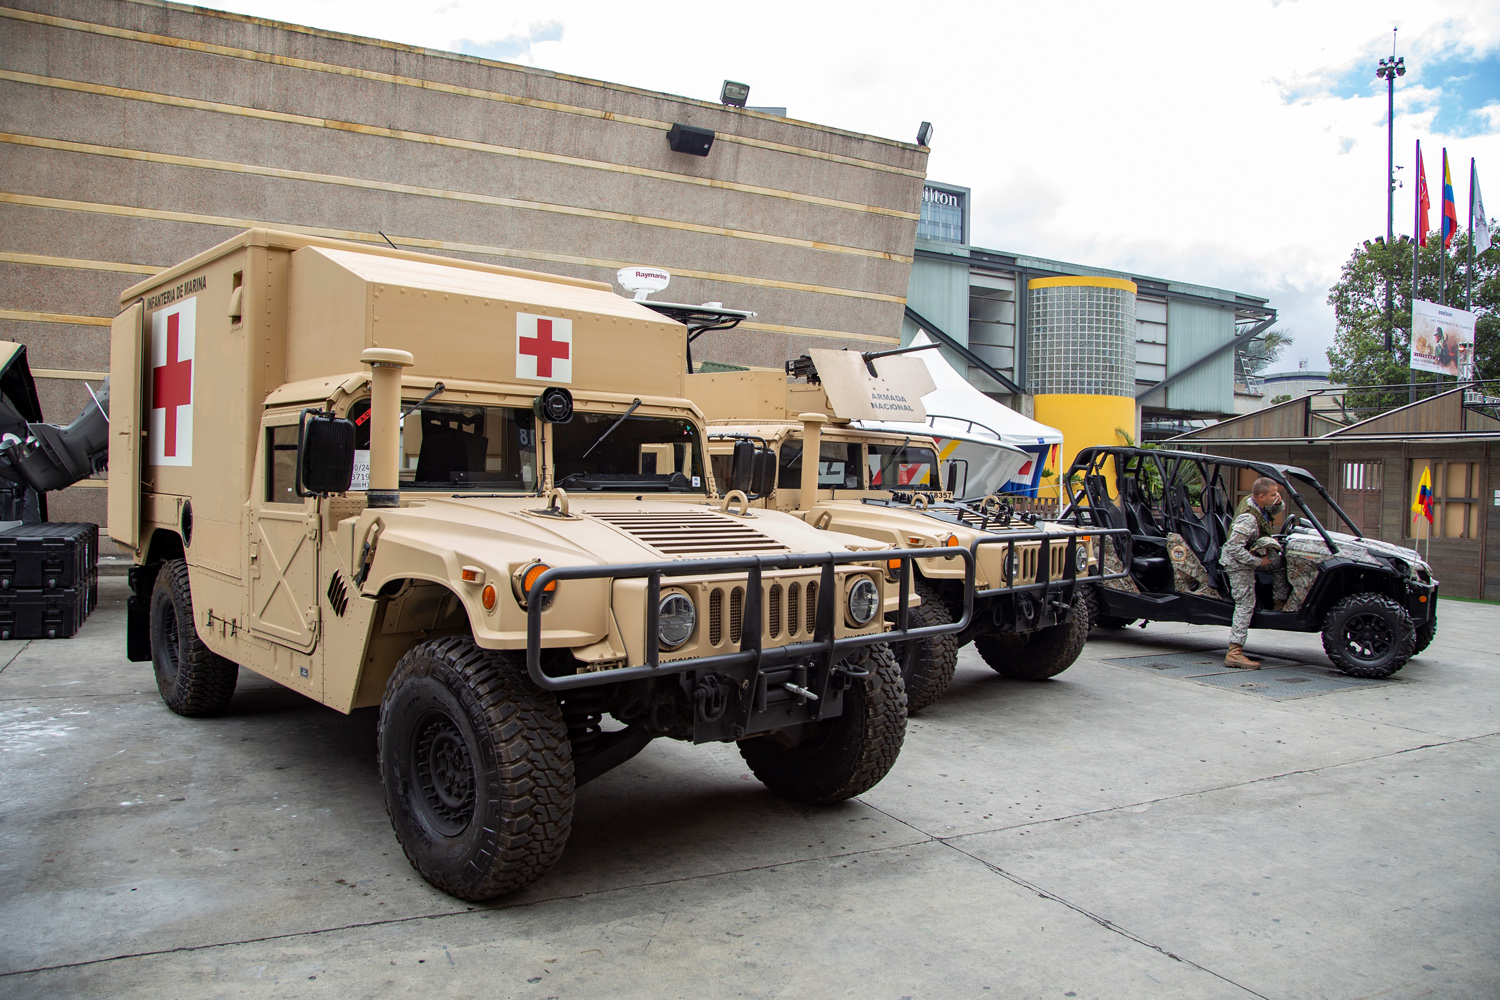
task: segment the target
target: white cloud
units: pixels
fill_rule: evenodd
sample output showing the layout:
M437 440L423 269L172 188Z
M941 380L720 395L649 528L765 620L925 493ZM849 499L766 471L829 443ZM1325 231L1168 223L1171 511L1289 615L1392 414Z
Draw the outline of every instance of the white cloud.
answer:
M1423 78L1422 68L1443 57L1493 55L1500 46L1500 9L1455 0L1210 4L1190 2L1052 4L763 3L737 8L662 0L646 7L582 0L525 6L427 0L398 3L363 0L222 0L229 9L438 48L452 48L463 40L530 41L528 62L547 69L712 100L725 77L751 83L751 104L786 105L793 117L909 141L922 119L937 126L928 175L974 188L975 241L983 245L1269 296L1299 340L1284 361L1322 367L1333 326L1325 295L1353 247L1385 229L1385 92L1374 76L1375 60L1390 53L1390 27L1397 23L1409 73L1397 86L1396 162L1410 162L1413 139L1422 138L1433 183L1441 145L1458 161L1473 155L1485 176L1500 177L1500 105L1484 109L1481 134L1462 138L1429 132L1455 91L1451 80ZM1411 229L1409 167L1395 211L1397 233ZM534 34L538 22L561 25L557 41Z

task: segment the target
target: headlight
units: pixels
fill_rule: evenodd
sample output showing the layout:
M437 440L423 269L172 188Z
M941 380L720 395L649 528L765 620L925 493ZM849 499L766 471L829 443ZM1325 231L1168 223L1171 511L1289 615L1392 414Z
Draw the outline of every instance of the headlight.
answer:
M1002 571L1004 578L1007 582L1014 582L1019 569L1019 554L1016 550L1012 549L1005 558L1002 565Z
M658 636L660 644L665 648L672 649L682 645L692 634L696 621L696 611L693 603L686 595L679 593L671 593L661 598L659 603Z
M1075 569L1078 574L1084 574L1087 570L1089 556L1087 544L1079 544L1075 550Z
M860 627L867 625L879 611L881 603L879 589L869 577L860 577L848 591L847 608L850 620Z

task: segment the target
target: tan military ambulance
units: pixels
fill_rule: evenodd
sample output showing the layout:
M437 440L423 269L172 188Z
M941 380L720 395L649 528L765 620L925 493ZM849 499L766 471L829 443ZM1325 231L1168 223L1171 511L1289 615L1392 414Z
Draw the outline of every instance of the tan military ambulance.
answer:
M962 627L908 628L909 598L895 587L909 562L865 539L817 529L799 518L717 499L700 413L683 395L685 328L593 282L254 229L126 291L113 329L109 533L136 553L128 609L128 656L151 661L166 705L187 716L224 710L242 665L342 712L379 705L379 764L392 825L413 866L434 885L468 900L492 897L534 881L558 859L570 831L575 789L662 736L694 742L736 741L751 770L773 791L803 802L836 802L871 788L892 766L904 736L906 695L886 638L925 638Z
M930 705L945 692L954 674L958 649L971 640L988 665L1006 677L1034 680L1055 676L1076 661L1089 632L1088 588L1102 579L1090 535L1062 525L1041 525L1020 516L999 497L977 504L957 503L940 482L937 447L933 439L861 429L858 420L924 421L920 397L933 389L929 374L920 360L905 356L866 356L856 352L816 350L787 365L787 372L749 371L690 374L687 391L710 421L709 452L720 479L745 489L760 508L799 511L810 523L909 550L970 550L975 554L977 583L970 622L957 633L933 634L898 649L911 713ZM948 624L966 617L965 564L955 558L922 560L912 568L921 605L913 614L924 627Z

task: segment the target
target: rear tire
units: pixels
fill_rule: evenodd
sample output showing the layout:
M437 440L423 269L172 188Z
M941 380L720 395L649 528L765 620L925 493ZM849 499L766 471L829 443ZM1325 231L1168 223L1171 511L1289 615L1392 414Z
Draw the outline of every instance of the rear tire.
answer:
M1096 591L1089 595L1088 602L1091 628L1122 629L1134 623L1138 619L1113 616L1105 613L1103 603Z
M1385 678L1401 669L1413 653L1416 632L1405 609L1389 598L1373 593L1360 593L1347 596L1335 604L1326 617L1322 631L1322 641L1325 652L1336 667L1350 676L1369 678Z
M1044 680L1061 673L1075 662L1087 639L1090 626L1090 615L1086 596L1079 595L1074 598L1067 622L1027 633L997 633L975 637L975 647L987 664L998 673L1010 679L1034 681Z
M237 683L238 666L208 649L197 634L189 582L189 571L184 560L172 559L161 564L150 599L149 624L153 669L161 698L171 710L183 716L202 717L219 713L230 703Z
M479 901L515 891L540 878L558 861L570 833L575 797L574 769L566 726L555 696L537 688L514 657L480 648L468 637L447 637L421 643L403 656L389 679L381 708L378 733L379 767L392 826L411 865L432 885L463 900Z
M897 651L907 696L907 715L913 715L938 700L947 690L955 673L958 648L956 634L950 633L923 639ZM952 624L953 618L934 586L918 580L913 588L923 603L909 612L909 623L912 628ZM894 613L887 618L894 621Z
M790 800L812 804L829 804L843 801L869 790L889 772L901 750L906 726L906 697L900 668L891 650L884 643L866 647L849 658L870 673L861 681L856 681L844 695L844 712L839 718L807 725L801 741L790 747L774 733L739 741L739 751L757 778L772 792Z

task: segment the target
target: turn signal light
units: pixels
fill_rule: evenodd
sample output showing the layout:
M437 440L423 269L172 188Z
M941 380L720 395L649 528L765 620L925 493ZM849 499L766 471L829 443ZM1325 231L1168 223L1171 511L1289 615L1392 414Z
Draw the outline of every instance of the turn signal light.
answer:
M527 605L528 595L537 579L550 569L548 565L539 561L531 564L516 572L512 577L513 588L517 602L524 609ZM557 583L554 579L542 588L542 605L544 609L550 602L555 592Z
M899 573L903 559L896 558L892 558L887 560L887 566L888 570L894 573Z
M481 598L483 606L486 611L493 611L497 598L496 591L493 585L487 585L482 589Z
M956 535L950 534L945 543L945 547L957 547L960 543Z

